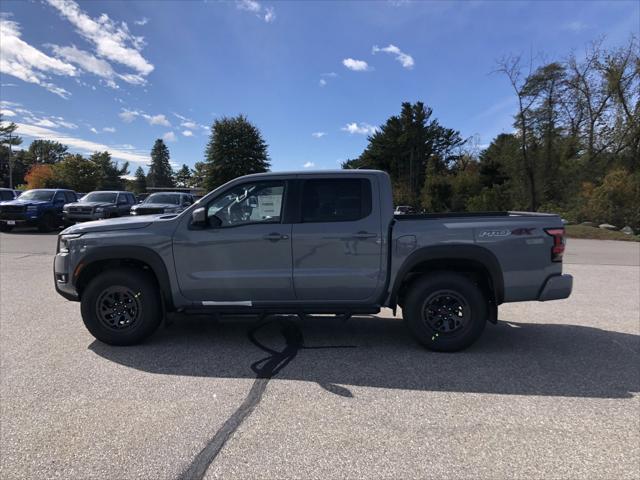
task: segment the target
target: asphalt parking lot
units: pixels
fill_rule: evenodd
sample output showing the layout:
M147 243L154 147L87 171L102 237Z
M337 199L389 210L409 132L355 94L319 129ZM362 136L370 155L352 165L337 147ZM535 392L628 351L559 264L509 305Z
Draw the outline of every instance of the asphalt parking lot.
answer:
M640 243L569 240L565 270L575 276L574 294L567 301L502 305L499 325L489 325L480 341L467 351L454 354L432 354L414 343L399 320L387 312L377 317L357 317L346 322L326 318L301 321L283 316L257 328L254 319L178 319L142 346L116 348L96 342L83 327L78 305L56 295L52 282L52 262L57 236L18 231L0 235L0 368L1 377L0 478L106 478L175 479L204 469L206 457L214 456L204 478L572 478L640 478Z

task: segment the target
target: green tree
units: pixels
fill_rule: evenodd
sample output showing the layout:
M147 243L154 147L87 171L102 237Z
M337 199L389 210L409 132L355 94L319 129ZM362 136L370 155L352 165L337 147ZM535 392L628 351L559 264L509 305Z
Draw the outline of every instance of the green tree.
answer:
M181 187L187 187L191 186L192 175L191 171L187 165L183 163L183 165L175 174L175 182L176 186Z
M147 185L146 176L141 166L136 169L135 174L135 179L133 183L133 188L136 193L142 193L146 192Z
M12 188L14 184L14 162L13 147L21 144L23 139L14 133L18 126L13 122L4 124L0 113L0 170L2 178L2 184Z
M192 187L204 188L207 176L207 170L208 164L205 162L195 162L190 185Z
M258 128L249 122L245 116L240 115L232 118L225 117L214 122L205 155L205 160L207 164L205 186L210 190L239 176L255 173L265 172L269 170L270 166L267 147Z
M34 140L29 147L29 152L34 158L36 163L45 164L52 164L63 160L68 151L68 147L58 142L49 140Z
M441 126L437 119L432 118L432 109L419 102L412 104L404 101L399 115L390 117L369 139L369 144L359 157L343 163L343 168L371 168L383 170L389 173L394 186L394 199L397 204L418 205L422 197L422 206L443 204L444 195L448 195L448 190L442 185L431 191L428 199L421 195L425 187L425 181L428 166L430 175L446 175L460 156L460 149L465 143L458 131ZM439 199L434 199L432 195L439 195Z
M93 161L89 160L78 154L69 154L62 161L53 165L53 171L55 182L58 187L68 188L80 192L89 192L96 189L101 173L99 166Z
M162 139L157 139L151 151L151 162L147 177L147 185L151 187L173 187L174 185L172 169L170 163L170 152Z
M95 164L98 172L97 177L96 189L105 190L120 190L124 188L125 183L122 177L129 173L129 165L126 161L122 166L112 160L111 155L107 150L103 152L96 152L91 155L89 160Z

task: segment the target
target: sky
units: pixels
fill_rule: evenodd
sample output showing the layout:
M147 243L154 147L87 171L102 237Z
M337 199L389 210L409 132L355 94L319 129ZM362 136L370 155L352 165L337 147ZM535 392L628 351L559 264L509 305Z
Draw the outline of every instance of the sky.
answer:
M564 58L573 50L579 56L591 41L602 38L606 47L620 46L640 31L640 1L615 0L606 2L518 1L281 1L96 1L50 0L4 1L0 4L0 96L3 120L16 122L26 145L35 138L52 139L68 145L71 151L87 154L107 149L117 161L129 161L131 173L140 165L146 166L154 139L163 138L168 145L174 166L202 161L212 122L222 116L246 115L261 131L268 146L273 171L336 168L346 159L357 157L367 145L367 136L400 110L401 101L424 101L442 125L458 130L479 147L486 146L499 133L512 131L515 98L506 79L495 71L497 58L514 53L550 61Z

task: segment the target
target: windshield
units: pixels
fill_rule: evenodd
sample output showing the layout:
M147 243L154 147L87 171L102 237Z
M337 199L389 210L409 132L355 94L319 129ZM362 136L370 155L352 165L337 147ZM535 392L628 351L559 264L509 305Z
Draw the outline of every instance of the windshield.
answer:
M47 201L51 201L55 192L46 190L29 190L24 193L20 196L20 200L30 200Z
M143 203L157 203L172 204L179 205L180 201L180 195L178 194L156 193L149 196Z
M86 195L81 198L80 202L84 203L89 202L100 202L115 203L117 194L109 192L93 192Z

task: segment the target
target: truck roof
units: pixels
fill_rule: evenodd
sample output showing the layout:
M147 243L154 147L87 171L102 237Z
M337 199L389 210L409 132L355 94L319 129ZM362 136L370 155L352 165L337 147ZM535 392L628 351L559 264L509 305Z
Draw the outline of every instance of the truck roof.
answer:
M338 175L343 176L363 174L371 174L386 175L384 171L369 169L332 169L328 170L318 170L310 171L306 170L302 171L280 171L259 173L247 175L245 176L254 178L261 177L299 176L315 176Z

